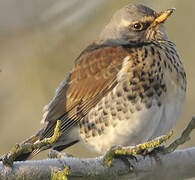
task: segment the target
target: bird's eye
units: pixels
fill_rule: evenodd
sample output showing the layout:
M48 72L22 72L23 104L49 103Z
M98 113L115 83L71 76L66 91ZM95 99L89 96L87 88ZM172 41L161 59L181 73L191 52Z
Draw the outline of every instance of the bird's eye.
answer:
M135 23L134 25L133 23L132 29L136 31L140 31L144 29L144 25L141 23Z

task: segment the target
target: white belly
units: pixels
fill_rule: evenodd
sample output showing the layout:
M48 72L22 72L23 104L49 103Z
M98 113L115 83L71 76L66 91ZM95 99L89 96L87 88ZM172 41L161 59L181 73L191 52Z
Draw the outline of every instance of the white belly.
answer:
M109 150L112 146L119 145L127 146L139 144L145 142L161 135L167 134L173 127L177 121L180 115L183 108L184 98L185 92L178 97L175 96L167 97L167 99L162 100L162 105L158 107L156 99L151 103L153 104L151 108L146 108L144 104L138 103L141 110L137 111L136 109L136 105L128 104L127 108L128 112L123 113L121 112L117 120L112 117L108 117L109 121L111 121L109 127L104 127L104 131L101 135L93 136L89 135L86 139L85 135L80 134L82 140L89 148L94 150L99 153L104 153ZM134 113L131 112L134 107ZM99 129L102 125L100 122Z

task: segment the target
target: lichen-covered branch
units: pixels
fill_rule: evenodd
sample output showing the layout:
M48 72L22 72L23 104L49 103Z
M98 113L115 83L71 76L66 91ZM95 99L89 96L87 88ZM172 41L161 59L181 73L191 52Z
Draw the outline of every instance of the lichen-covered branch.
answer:
M155 179L162 180L171 179L185 179L195 177L195 147L187 149L181 150L175 150L179 145L185 143L189 138L190 134L195 127L195 118L193 117L191 121L187 127L183 132L180 138L176 139L172 144L163 150L160 151L155 155L158 156L158 160L153 156L145 155L147 156L136 155L136 159L131 159L131 165L134 167L132 172L129 170L129 166L125 163L119 159L114 159L114 163L111 167L107 167L104 161L106 157L102 157L87 159L81 159L72 157L68 157L56 159L41 160L37 161L14 162L13 166L6 166L0 161L0 179L13 180L25 179L30 180L37 179L35 180L54 179L60 179L67 180L65 179L80 180L84 179L86 180L91 179L95 180L102 179L100 180L119 179L142 179Z
M134 146L126 147L118 146L114 147L109 151L106 154L104 158L107 166L110 167L112 166L114 157L119 155L127 156L131 155L133 156L141 154L143 155L143 151L148 149L153 148L153 149L158 147L163 143L164 143L172 136L173 132L174 131L169 131L171 132L167 135L164 135L156 138L150 141L140 144Z
M137 156L137 160L132 159L131 163L134 167L134 171L129 171L128 166L122 161L118 159L114 160L113 166L109 168L105 166L103 157L88 159L80 159L72 157L57 159L42 160L36 161L15 162L12 168L8 167L4 168L2 163L0 161L0 179L13 180L18 180L22 178L24 180L47 180L52 178L54 173L63 172L66 167L70 167L70 174L66 177L70 180L89 180L96 180L100 179L102 180L107 179L105 180L113 179L111 180L120 179L151 179L149 180L155 179L162 180L171 179L183 179L188 178L195 177L195 148L188 149L182 150L177 150L171 153L163 155L164 154L159 154L160 162L156 161L154 157L148 156L144 157L140 155Z
M53 136L50 138L46 138L41 141L39 141L33 144L29 143L20 144L16 144L11 150L11 151L6 154L2 157L0 158L0 162L2 159L3 164L6 166L12 166L13 163L16 158L20 155L24 153L32 152L32 151L36 149L40 149L45 146L50 145L57 141L61 135L60 129L60 125L61 125L60 121L58 120L55 128Z
M192 117L192 119L188 125L184 130L179 138L177 139L167 147L164 149L164 153L168 153L172 152L176 149L177 149L178 146L184 144L185 142L190 140L190 134L195 128L195 117Z

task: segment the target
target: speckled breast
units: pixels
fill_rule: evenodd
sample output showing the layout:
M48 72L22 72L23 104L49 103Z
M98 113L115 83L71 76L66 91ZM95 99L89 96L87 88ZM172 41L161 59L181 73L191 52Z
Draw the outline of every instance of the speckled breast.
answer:
M182 100L185 96L185 73L183 69L183 66L175 49L172 44L159 45L152 43L149 45L144 45L140 47L126 49L129 51L129 55L124 60L122 66L115 79L117 83L115 87L98 102L90 111L87 115L80 123L80 130L81 140L98 152L103 153L115 145L135 145L146 141L153 137L160 123L164 121L166 122L164 112L167 105L170 89L174 87L172 97L177 99L177 96L182 96L180 104L183 104ZM170 129L174 123L167 124L167 128L163 128L162 133L163 133ZM171 114L176 112L180 113L182 105L181 105L180 109L169 113ZM172 83L178 85L176 86L170 87ZM171 78L167 79L170 75ZM180 90L182 92L178 94Z

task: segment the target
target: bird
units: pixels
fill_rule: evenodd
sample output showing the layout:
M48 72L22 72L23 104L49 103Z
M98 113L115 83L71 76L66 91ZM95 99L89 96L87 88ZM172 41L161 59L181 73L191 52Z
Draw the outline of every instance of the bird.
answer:
M186 75L182 61L176 49L176 45L169 39L164 23L174 11L174 8L159 12L157 12L152 9L141 4L128 4L116 12L101 33L98 38L82 51L75 61L73 69L69 72L67 76L61 83L57 89L55 95L48 105L45 106L42 121L45 125L42 129L23 143L34 143L50 137L52 137L58 119L61 123L61 137L52 145L39 149L37 149L32 152L20 155L16 160L24 160L33 157L41 151L51 148L58 151L61 151L79 142L81 142L93 151L102 154L106 152L115 145L130 146L146 142L169 132L177 122L183 109L186 92Z

